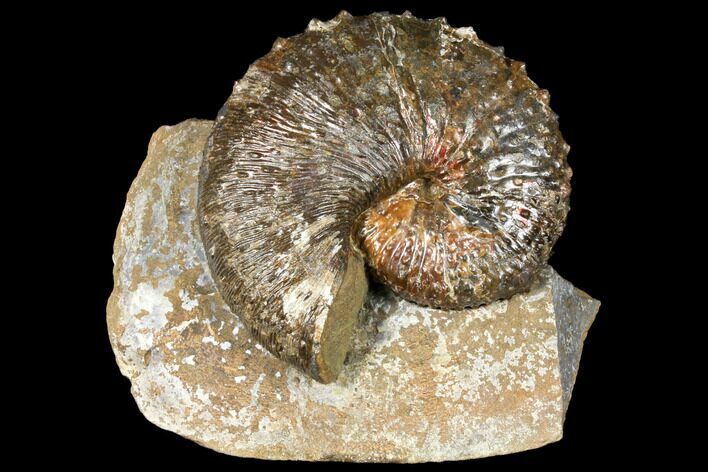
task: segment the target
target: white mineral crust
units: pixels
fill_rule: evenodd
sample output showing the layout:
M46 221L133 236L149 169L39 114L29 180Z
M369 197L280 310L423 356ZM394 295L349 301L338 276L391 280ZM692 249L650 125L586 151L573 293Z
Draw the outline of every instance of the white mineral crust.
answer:
M383 287L373 287L361 312L353 348L336 383L322 385L270 355L223 302L208 271L195 216L198 173L203 148L212 126L211 121L189 120L178 125L160 128L153 136L146 159L129 192L114 246L114 290L107 305L109 334L121 372L132 381L132 392L141 411L151 422L215 450L231 455L275 459L419 462L466 459L523 451L559 440L577 371L584 338L601 304L563 279L550 267L545 269L541 280L530 292L476 309L459 311L432 310L401 300Z

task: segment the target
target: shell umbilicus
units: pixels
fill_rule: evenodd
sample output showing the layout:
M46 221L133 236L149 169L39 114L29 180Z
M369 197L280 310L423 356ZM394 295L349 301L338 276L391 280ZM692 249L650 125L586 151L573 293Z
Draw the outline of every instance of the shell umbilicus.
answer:
M199 210L201 231L211 271L225 301L274 355L299 367L321 383L334 380L342 367L353 328L368 288L365 268L399 295L421 305L450 309L479 306L527 290L561 232L567 215L571 172L565 159L568 149L559 132L556 116L549 107L549 96L527 77L523 64L506 58L501 51L480 41L470 28L453 29L442 19L423 21L408 15L374 14L360 18L343 13L325 24L314 19L304 34L276 41L272 51L251 66L222 109L206 148L200 176Z

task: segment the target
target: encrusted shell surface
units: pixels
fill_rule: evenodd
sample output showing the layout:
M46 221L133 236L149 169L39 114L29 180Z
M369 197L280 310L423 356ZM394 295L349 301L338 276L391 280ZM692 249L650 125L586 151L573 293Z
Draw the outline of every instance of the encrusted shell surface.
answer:
M326 23L313 20L305 34L277 41L272 51L251 66L221 111L205 152L200 179L199 221L210 267L224 299L272 353L325 382L336 379L354 318L366 291L365 263L373 275L403 297L420 304L450 309L477 306L527 290L561 232L568 210L571 171L566 162L567 150L545 92L528 78L523 65L479 40L470 28L453 29L442 19L423 21L408 15L373 14L362 18L343 13Z

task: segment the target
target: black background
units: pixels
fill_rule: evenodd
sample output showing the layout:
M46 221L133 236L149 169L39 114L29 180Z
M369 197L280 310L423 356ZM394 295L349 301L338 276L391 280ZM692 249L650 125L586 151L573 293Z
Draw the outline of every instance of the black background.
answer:
M637 158L650 159L635 148L632 120L643 112L639 105L647 94L633 70L644 59L641 55L655 27L636 12L627 15L613 6L572 6L466 2L332 2L327 7L293 3L287 7L263 1L262 5L219 8L190 4L128 10L118 7L74 12L91 18L65 24L61 32L62 44L53 53L66 61L54 71L71 79L66 107L78 107L83 131L68 136L77 152L72 159L81 181L68 191L74 196L74 212L86 229L78 236L85 258L77 269L85 276L77 284L85 312L72 315L80 318L83 337L68 349L82 360L68 365L61 382L86 384L83 389L71 388L71 401L55 407L67 417L57 434L58 458L76 461L100 460L105 464L130 467L137 463L148 466L188 465L236 467L261 463L221 455L148 423L138 410L130 392L130 382L122 377L114 360L105 326L105 305L112 287L112 243L127 191L144 158L151 134L161 125L174 124L191 117L212 119L230 93L233 82L242 76L250 63L269 51L275 39L301 33L313 16L326 21L344 9L355 15L381 11L400 13L407 10L422 18L445 16L452 26L472 26L483 41L504 47L506 56L526 62L530 78L550 92L552 108L559 114L562 133L571 147L569 161L574 171L570 216L550 262L561 275L603 303L587 339L562 441L533 451L445 466L481 468L515 464L547 464L564 466L622 460L637 461L643 454L635 444L647 413L638 399L645 394L630 343L641 337L632 326L642 313L631 299L628 282L645 269L635 229L638 215L628 211L640 197L626 188L629 181L643 179L635 165Z

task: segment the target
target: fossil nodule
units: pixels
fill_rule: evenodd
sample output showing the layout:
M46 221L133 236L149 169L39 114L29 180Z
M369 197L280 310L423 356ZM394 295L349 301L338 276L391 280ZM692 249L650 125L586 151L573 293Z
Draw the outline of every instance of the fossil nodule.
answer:
M374 275L403 297L423 305L452 309L477 306L527 290L562 230L568 210L571 171L566 162L567 146L560 135L556 116L548 106L549 96L528 78L523 65L479 40L470 28L452 29L443 19L424 21L408 15L375 14L361 18L342 13L328 23L313 21L304 34L277 41L270 53L253 63L221 111L206 148L200 176L199 213L202 237L210 267L224 299L273 354L299 367L322 383L335 380L346 356L350 334L367 291L366 264Z

